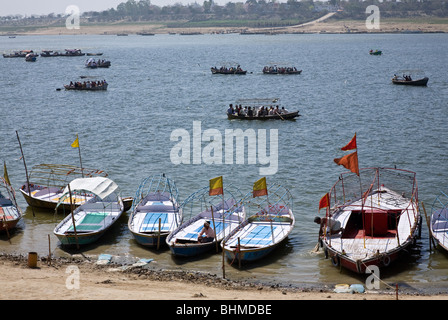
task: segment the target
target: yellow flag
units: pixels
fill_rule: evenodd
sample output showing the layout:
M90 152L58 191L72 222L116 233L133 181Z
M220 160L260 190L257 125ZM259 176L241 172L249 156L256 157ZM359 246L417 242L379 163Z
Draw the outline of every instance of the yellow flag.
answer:
M263 196L268 194L267 188L266 177L263 177L254 183L253 188L253 197Z
M7 183L7 184L11 185L7 171L6 164L6 162L4 162L4 179Z
M71 147L75 148L79 148L79 140L78 135L77 137L73 143L72 142Z
M214 178L210 180L210 187L209 194L210 196L223 194L223 180L221 175L220 177Z

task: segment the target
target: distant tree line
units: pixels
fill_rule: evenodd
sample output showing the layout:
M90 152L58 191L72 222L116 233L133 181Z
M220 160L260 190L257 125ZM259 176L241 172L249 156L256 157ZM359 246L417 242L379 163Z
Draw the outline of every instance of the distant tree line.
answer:
M383 1L375 0L331 0L324 2L309 0L290 0L280 3L276 0L247 0L243 2L229 2L224 5L217 5L211 0L206 0L201 4L195 3L184 5L178 3L161 7L151 4L150 0L129 0L120 3L117 7L102 11L95 11L83 12L81 16L83 23L140 22L164 22L171 21L174 25L180 21L199 24L206 22L219 26L243 25L257 27L286 25L301 23L322 16L325 12L339 10L339 14L334 17L338 19L366 19L366 7L371 4L377 5L383 18L393 17L402 18L425 17L448 17L448 0L387 0ZM53 14L25 17L18 15L0 17L0 25L53 25L65 23L66 14Z

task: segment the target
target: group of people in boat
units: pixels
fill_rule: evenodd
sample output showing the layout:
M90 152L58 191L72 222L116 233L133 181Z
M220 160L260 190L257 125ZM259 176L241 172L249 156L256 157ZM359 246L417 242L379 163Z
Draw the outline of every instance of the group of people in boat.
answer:
M222 66L218 69L217 67L213 67L213 69L218 70L219 70L219 72L229 73L236 72L243 72L243 69L242 69L239 64L237 67L233 67L227 68L229 67Z
M242 107L242 105L236 105L233 108L233 104L230 104L226 114L231 115L235 115L243 117L262 117L270 115L280 115L289 113L289 111L283 107L280 110L278 104L275 108L272 106L268 107L262 106L257 108L249 106Z
M400 79L395 73L393 79L393 80L402 80L409 81L413 81L410 75L407 75L403 74L402 79Z
M266 66L263 68L263 72L266 73L291 73L296 72L298 71L296 67L284 67L270 66Z
M88 88L86 89L97 87L102 87L106 85L107 85L106 79L101 81L92 81L76 82L72 82L71 80L69 87L72 88Z

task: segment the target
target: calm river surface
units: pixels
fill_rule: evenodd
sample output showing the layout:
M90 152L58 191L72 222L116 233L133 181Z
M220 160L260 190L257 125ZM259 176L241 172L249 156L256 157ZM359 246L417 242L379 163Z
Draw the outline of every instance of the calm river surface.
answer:
M10 179L16 190L27 180L15 131L19 133L28 167L42 163L79 164L78 151L70 146L78 133L84 167L104 169L120 187L124 196L133 196L141 180L150 175L163 172L176 181L182 200L201 187L208 185L209 179L222 175L226 184L236 185L245 193L250 191L253 183L260 178L260 164L224 164L224 154L222 164L173 164L169 155L176 142L169 139L175 129L184 129L193 135L193 121L200 121L202 130L217 129L223 136L226 129L278 129L278 167L275 174L267 176L267 181L282 183L294 196L295 228L286 243L264 260L239 269L226 263L226 277L287 284L326 284L363 282L365 277L336 268L321 254L310 253L316 243L318 230L312 219L318 214L318 201L333 185L345 169L336 165L332 159L341 156L341 148L357 133L360 167L395 167L416 172L420 198L428 212L436 196L448 186L448 89L447 70L448 34L365 34L351 35L313 34L272 36L228 34L216 35L95 36L20 36L14 39L0 37L0 51L7 53L17 50L59 50L79 48L86 52L104 52L102 58L112 61L109 69L85 69L85 57L39 58L34 64L20 59L0 59L1 126L0 135L1 160L6 161ZM138 246L127 229L128 212L110 232L93 245L83 249L83 254L94 256L104 253L125 257L153 258L160 268L189 269L221 274L221 256L213 253L193 259L174 259L168 249L157 251ZM448 292L448 255L439 251L429 252L428 228L424 222L421 240L409 255L380 275L386 283L400 283L415 287L436 287ZM18 194L19 203L26 214L9 242L4 234L0 239L0 251L10 253L36 251L40 255L48 255L48 234L53 256L74 254L61 248L52 230L62 217L50 212L36 210L35 218L22 196ZM295 121L249 122L229 121L225 114L228 104L243 98L268 98L279 97L281 105L290 110L299 109L302 116ZM107 92L79 92L56 90L84 75L108 80L109 86ZM429 76L428 87L405 87L393 85L390 80L393 75ZM293 66L303 70L302 75L286 76L262 75L262 67L271 63ZM249 72L243 76L211 75L210 68L234 61ZM383 56L369 56L369 49L383 49Z

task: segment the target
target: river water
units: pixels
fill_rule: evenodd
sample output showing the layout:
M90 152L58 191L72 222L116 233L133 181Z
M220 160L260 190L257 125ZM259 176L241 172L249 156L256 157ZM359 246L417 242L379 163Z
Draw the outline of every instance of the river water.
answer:
M271 163L274 174L266 175L268 181L281 183L293 193L296 225L288 240L266 259L239 269L226 263L226 277L295 285L313 285L363 282L366 277L333 267L322 253L312 253L317 237L317 225L313 223L319 200L333 185L345 169L334 164L333 159L342 155L340 150L356 132L360 167L395 167L417 172L420 200L429 212L435 198L448 184L448 132L446 123L448 90L447 69L448 36L443 34L363 34L243 35L235 34L203 35L110 36L20 36L14 39L0 37L0 50L7 53L17 50L58 50L78 48L86 52L104 52L102 58L112 61L109 69L85 69L85 57L39 58L34 64L20 59L0 59L1 122L0 131L1 159L6 161L10 180L17 190L25 181L25 172L16 135L18 130L28 167L42 163L78 164L78 150L70 146L78 133L84 167L104 169L119 186L124 196L133 196L141 180L150 175L163 172L176 181L182 201L198 189L208 185L209 179L223 175L224 183L236 185L245 193L251 191L253 183L264 175L260 170L268 166L258 161L254 164L224 163L206 164L206 162L175 164L169 154L177 142L170 139L173 130L182 129L193 137L193 126L199 124L202 131L213 129L224 136L226 129L278 130L278 164ZM127 229L128 213L98 242L81 250L84 255L94 257L102 253L125 257L153 258L159 268L198 270L222 275L221 255L212 253L193 259L175 259L167 248L158 251L138 246ZM380 274L385 283L399 283L414 287L448 289L448 255L439 251L429 252L428 228L424 222L422 237L409 255ZM0 251L10 253L37 252L41 255L65 256L76 253L60 247L52 229L63 218L51 212L35 210L35 218L22 196L18 194L19 203L26 214L9 242L4 234L0 239ZM243 98L268 98L279 97L281 105L290 110L299 109L301 116L296 121L246 122L228 120L225 113L228 104ZM107 92L79 92L56 90L82 76L89 76L109 81ZM430 77L428 87L406 87L392 85L390 77L403 74ZM293 66L303 70L302 75L286 76L262 75L262 67L271 63ZM209 68L230 62L237 63L249 72L243 76L212 75ZM383 49L383 56L369 56L369 49Z

